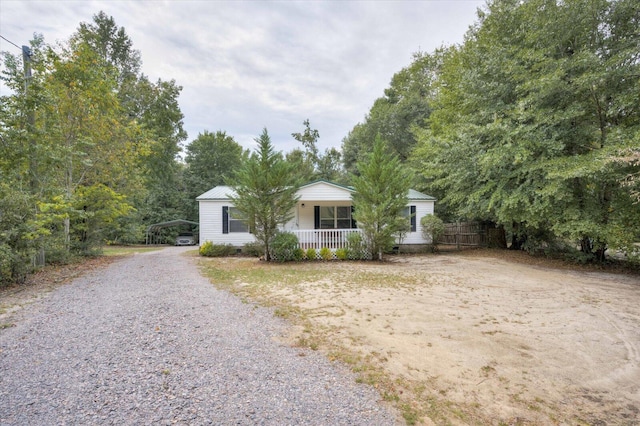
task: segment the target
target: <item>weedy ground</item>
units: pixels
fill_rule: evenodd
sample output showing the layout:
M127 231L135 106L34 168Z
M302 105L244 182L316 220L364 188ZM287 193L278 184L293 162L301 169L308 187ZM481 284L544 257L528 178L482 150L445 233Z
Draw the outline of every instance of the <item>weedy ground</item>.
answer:
M357 381L377 388L383 399L400 410L407 424L583 424L624 422L640 413L639 393L640 369L622 382L614 380L620 369L631 368L640 349L640 325L627 320L640 314L640 282L637 276L596 272L520 255L500 260L501 252L483 252L391 257L387 262L327 262L269 263L250 258L198 258L198 263L214 285L240 296L245 302L274 308L274 314L290 321L294 326L288 343L321 351L330 359L345 363L357 376ZM627 349L611 352L611 344L622 336ZM575 360L591 367L586 371L576 371ZM626 301L617 299L622 292Z

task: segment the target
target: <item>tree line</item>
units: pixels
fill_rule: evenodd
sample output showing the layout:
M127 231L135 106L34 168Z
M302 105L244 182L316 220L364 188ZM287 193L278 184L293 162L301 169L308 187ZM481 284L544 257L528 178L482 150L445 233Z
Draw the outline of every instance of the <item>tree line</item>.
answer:
M204 131L184 148L187 137L178 100L182 87L173 80L152 81L141 72L141 55L124 29L104 12L98 12L89 23L83 21L67 41L49 45L38 33L21 55L2 52L1 79L10 92L0 97L0 281L21 281L32 268L37 254L44 253L47 262L68 262L72 257L98 254L105 243L144 243L146 228L151 224L177 219L198 220L197 196L214 186L222 184L250 155L225 131ZM287 154L287 160L295 165L295 176L301 179L325 178L343 181L340 153L335 148L320 152L317 147L318 131L311 129L307 119L303 132L291 134L302 146Z
M105 241L131 243L143 240L145 225L183 214L185 181L184 169L176 159L186 138L178 98L182 88L173 80L152 81L140 71L141 58L123 27L118 27L112 18L100 11L90 23L82 23L68 41L52 45L46 43L41 35L36 35L22 56L2 52L2 80L12 93L0 97L0 281L23 279L37 253L45 253L48 262L65 262L75 255L90 255L98 253Z
M415 171L417 188L438 198L435 212L447 220L474 219L493 223L507 231L512 248L534 251L549 250L571 252L578 247L577 259L603 261L608 248L638 254L634 245L640 238L640 207L638 199L640 160L640 3L633 0L494 0L487 3L461 45L443 47L431 53L415 53L412 63L394 76L388 89L374 104L363 122L355 126L342 143L346 169L352 171L359 158L370 149L374 135L380 134L404 163Z

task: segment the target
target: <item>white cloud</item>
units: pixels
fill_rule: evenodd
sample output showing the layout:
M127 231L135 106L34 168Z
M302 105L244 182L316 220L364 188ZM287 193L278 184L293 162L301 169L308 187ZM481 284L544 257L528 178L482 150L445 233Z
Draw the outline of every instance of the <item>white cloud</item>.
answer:
M460 42L466 30L474 21L476 8L482 6L482 1L312 1L253 2L193 1L25 1L1 0L0 30L3 36L19 44L26 44L34 32L43 33L47 42L66 40L77 28L80 22L89 22L100 9L113 17L119 26L123 26L142 55L144 72L152 79L174 80L184 88L179 99L190 141L203 131L225 130L246 147L254 146L253 140L265 125L278 149L289 150L297 145L289 134L302 131L302 121L307 119L320 131L320 147L339 146L343 137L365 116L375 99L383 94L393 74L410 63L411 54L419 50L430 51L441 45ZM13 48L2 41L1 50Z

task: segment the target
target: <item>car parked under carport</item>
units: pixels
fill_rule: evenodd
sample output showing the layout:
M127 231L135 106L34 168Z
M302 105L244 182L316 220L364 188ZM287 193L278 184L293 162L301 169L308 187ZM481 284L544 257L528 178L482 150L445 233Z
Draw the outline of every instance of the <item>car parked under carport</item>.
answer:
M195 245L196 243L195 237L194 237L193 233L189 232L184 232L179 234L176 238L175 246L186 246Z
M199 223L197 222L180 219L150 225L147 229L146 234L146 245L165 244L188 245L193 245L197 244L198 240L197 236L199 231L198 232ZM193 237L193 242L178 244L177 239L173 237L178 233L178 237L183 236L186 238L187 234ZM168 232L164 231L168 228L178 228Z

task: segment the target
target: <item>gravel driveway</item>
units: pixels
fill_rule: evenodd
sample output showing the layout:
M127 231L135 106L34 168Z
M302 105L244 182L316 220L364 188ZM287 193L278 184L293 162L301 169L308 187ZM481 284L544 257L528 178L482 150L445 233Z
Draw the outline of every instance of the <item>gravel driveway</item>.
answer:
M275 340L286 331L286 324L273 316L271 311L243 303L234 296L218 290L200 275L190 259L182 255L186 248L168 248L161 251L135 255L117 262L102 270L88 274L57 290L42 301L25 308L12 328L0 330L0 425L122 424L309 425L397 425L397 417L379 403L380 396L368 387L356 384L353 376L340 366L331 363L316 352L283 346Z

